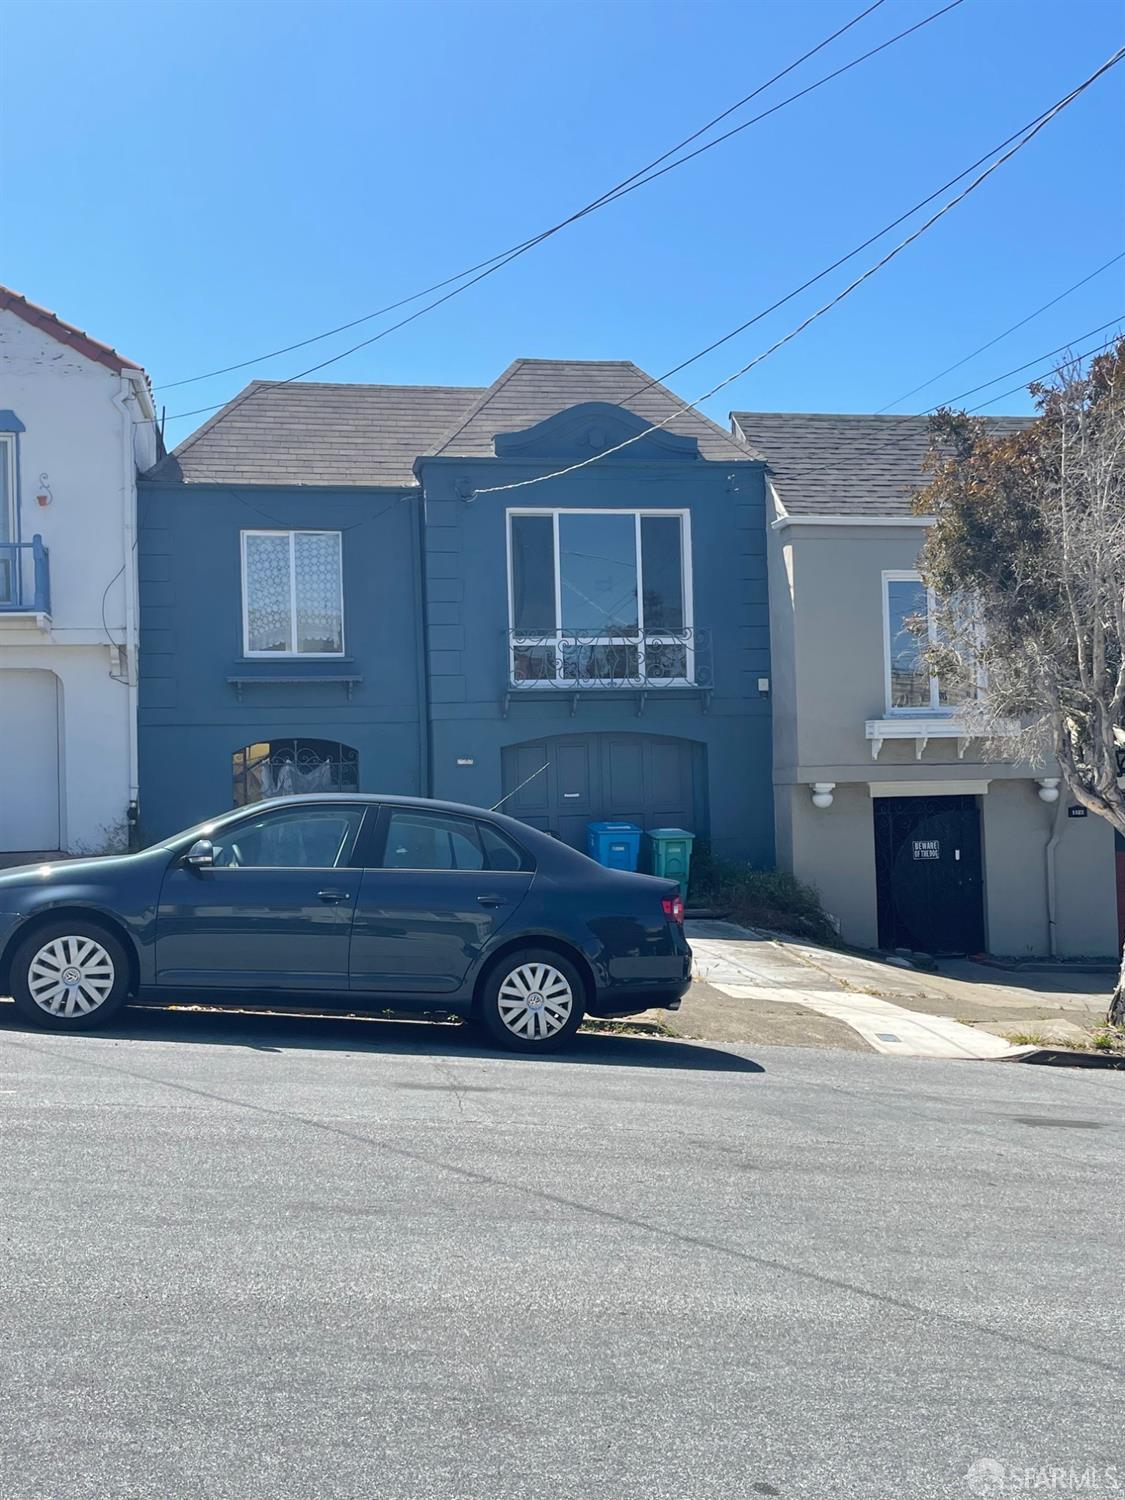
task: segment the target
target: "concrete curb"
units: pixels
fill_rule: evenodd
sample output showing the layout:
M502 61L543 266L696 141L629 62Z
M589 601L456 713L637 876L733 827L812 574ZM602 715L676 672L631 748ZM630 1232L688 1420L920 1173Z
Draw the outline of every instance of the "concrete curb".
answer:
M1061 1047L1026 1045L990 1060L998 1062L1013 1062L1044 1066L1096 1069L1112 1071L1125 1071L1125 1054L1118 1053L1078 1051Z

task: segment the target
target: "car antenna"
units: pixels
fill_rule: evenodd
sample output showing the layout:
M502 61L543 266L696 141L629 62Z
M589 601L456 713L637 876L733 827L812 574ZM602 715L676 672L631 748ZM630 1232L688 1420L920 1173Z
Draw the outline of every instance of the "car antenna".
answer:
M549 767L549 761L534 772L516 787L502 798L495 804L490 807L489 811L496 811L508 800L528 784Z

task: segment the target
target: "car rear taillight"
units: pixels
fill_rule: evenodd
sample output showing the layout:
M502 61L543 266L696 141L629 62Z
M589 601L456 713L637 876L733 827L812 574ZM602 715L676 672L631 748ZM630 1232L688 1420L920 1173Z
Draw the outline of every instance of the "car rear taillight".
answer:
M684 905L681 895L676 895L662 898L662 905L666 918L670 921L682 925L684 920Z

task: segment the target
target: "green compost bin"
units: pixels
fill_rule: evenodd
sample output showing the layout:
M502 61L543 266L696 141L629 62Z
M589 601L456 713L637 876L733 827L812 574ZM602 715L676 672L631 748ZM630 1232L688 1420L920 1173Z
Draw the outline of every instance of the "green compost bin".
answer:
M649 846L650 867L653 874L678 881L682 898L686 904L687 898L692 848L695 836L692 832L677 828L661 828L648 831L646 835Z

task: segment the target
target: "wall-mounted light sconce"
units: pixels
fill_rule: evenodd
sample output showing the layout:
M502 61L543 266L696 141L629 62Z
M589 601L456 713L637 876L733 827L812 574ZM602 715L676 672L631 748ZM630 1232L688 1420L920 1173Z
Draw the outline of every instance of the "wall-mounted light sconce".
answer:
M1054 803L1058 800L1060 778L1037 778L1039 790L1038 795L1042 801L1049 804Z
M837 784L833 783L820 782L811 784L812 804L819 809L828 809L833 803L833 793Z

